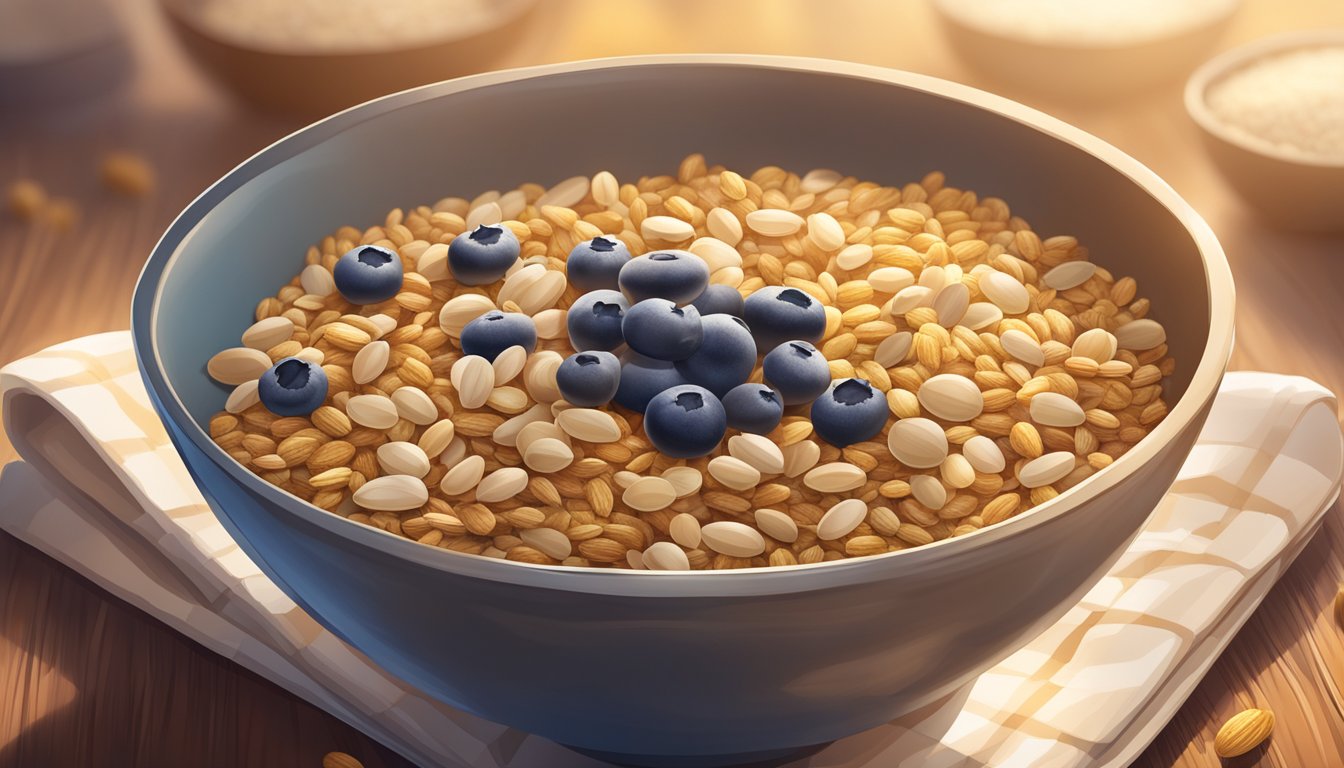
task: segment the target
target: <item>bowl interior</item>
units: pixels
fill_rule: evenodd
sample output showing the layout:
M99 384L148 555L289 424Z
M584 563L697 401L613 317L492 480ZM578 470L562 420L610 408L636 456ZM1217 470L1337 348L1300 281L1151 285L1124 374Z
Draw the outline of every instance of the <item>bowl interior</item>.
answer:
M962 100L930 92L940 82L920 77L905 85L861 76L793 67L688 62L614 65L512 80L507 73L439 84L348 111L285 140L242 166L195 204L213 206L183 238L165 269L152 323L157 352L168 384L199 426L221 407L228 391L203 373L212 353L237 344L259 300L272 294L301 269L307 247L344 223L363 228L382 219L388 209L426 204L448 195L472 197L487 189L507 190L527 180L549 185L565 177L608 169L624 180L669 172L691 151L739 170L775 164L800 173L822 166L882 183L900 185L941 169L951 185L1004 199L1042 235L1071 234L1089 247L1092 260L1118 274L1133 275L1167 331L1178 371L1164 382L1172 404L1183 394L1206 351L1210 324L1209 280L1194 237L1178 217L1137 182L1068 139ZM984 95L961 88L966 99Z

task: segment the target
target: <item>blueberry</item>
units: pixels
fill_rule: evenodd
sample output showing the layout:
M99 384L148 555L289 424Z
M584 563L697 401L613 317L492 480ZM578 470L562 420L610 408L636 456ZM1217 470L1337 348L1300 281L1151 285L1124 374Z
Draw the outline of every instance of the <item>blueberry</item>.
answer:
M581 296L572 304L567 313L567 326L572 346L577 350L616 350L624 341L621 328L623 319L630 306L624 295L614 290L595 290Z
M596 407L610 402L618 390L621 374L621 363L612 353L604 351L578 352L566 358L557 370L556 377L559 390L566 401L579 407Z
M264 373L259 380L258 395L263 405L272 413L280 417L303 416L309 414L323 404L328 391L328 378L321 367L308 361L295 357L288 357L279 361Z
M530 354L534 351L537 343L537 333L535 324L531 317L522 313L493 310L478 317L466 324L461 333L460 340L463 352L469 355L477 355L492 361L505 350L513 346L521 346Z
M757 351L750 331L741 319L730 315L711 315L701 319L703 339L698 349L686 359L677 363L678 369L689 382L705 387L718 397L722 397L732 388L747 381L754 369L757 359Z
M687 384L673 362L649 358L632 351L627 351L622 357L622 367L619 386L614 401L623 407L640 412L644 412L650 400L659 393L669 388Z
M654 298L641 301L630 307L623 320L621 330L626 343L635 351L645 356L662 360L685 360L701 346L703 335L702 321L699 312L692 306L678 307L667 299Z
M720 284L711 284L691 303L704 316L716 314L725 314L741 317L743 312L743 300L738 290L732 286Z
M726 412L729 426L746 433L766 434L773 430L781 421L784 407L782 397L774 390L762 384L746 383L734 387L723 397L722 402Z
M833 383L826 392L812 403L810 417L816 432L821 438L839 447L843 447L870 439L880 433L888 419L888 407L885 397L866 380L857 378L847 378Z
M725 434L727 426L725 410L718 398L704 388L690 384L670 388L659 393L650 401L646 410L643 426L646 435L655 448L671 458L693 458L707 455L717 447Z
M822 304L810 295L796 288L776 286L767 286L754 292L744 300L743 316L756 338L758 350L771 350L788 340L802 340L815 343L821 339L826 327L826 316Z
M613 236L600 236L574 246L567 258L566 271L569 283L580 291L587 292L602 289L614 290L618 288L618 275L624 265L631 257L628 247L620 240Z
M810 402L825 392L831 381L829 365L819 350L809 342L794 339L781 344L766 354L762 362L764 380L779 392L785 405L794 405Z
M403 281L403 265L400 257L391 250L378 246L367 245L356 247L345 253L338 261L333 270L333 277L337 290L345 299L354 304L375 304L392 298L400 291Z
M649 253L629 260L620 270L618 280L620 289L635 303L651 298L661 298L677 304L687 304L700 295L708 285L709 274L708 265L699 257L686 251L668 250Z
M501 279L520 256L520 244L515 234L508 228L501 225L479 225L474 230L460 234L449 245L448 260L449 268L455 280L461 285L480 285L489 284Z

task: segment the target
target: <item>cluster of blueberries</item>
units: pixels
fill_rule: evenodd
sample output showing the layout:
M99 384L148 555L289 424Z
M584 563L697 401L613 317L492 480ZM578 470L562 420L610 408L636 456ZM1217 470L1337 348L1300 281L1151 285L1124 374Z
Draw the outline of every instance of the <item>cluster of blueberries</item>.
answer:
M744 300L733 286L710 285L707 264L692 253L674 250L656 251L634 258L619 239L600 236L576 246L567 259L568 282L585 293L567 311L568 333L576 351L556 371L561 396L578 407L594 407L613 402L644 414L644 432L659 451L676 458L702 457L715 449L729 428L763 435L780 424L785 407L811 403L811 419L818 436L842 447L879 434L887 419L886 399L864 379L831 380L828 363L813 343L823 337L827 318L821 304L800 289L776 286L762 287ZM448 267L457 283L483 286L501 279L520 256L520 243L510 229L484 224L455 238L449 246ZM353 304L372 304L390 299L400 290L403 278L401 260L394 252L377 246L360 246L343 255L332 271L337 290ZM258 391L264 406L278 415L303 415L320 406L327 393L326 377L319 366L288 357L263 375ZM474 319L463 328L460 339L463 352L492 360L515 344L535 351L538 336L533 320L525 314L495 310ZM764 384L747 383L761 353Z

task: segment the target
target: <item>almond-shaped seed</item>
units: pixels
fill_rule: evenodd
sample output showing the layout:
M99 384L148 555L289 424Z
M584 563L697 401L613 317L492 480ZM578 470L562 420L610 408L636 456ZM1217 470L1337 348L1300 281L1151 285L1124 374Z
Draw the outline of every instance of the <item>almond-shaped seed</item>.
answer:
M899 419L890 429L888 436L888 447L893 456L905 466L916 469L926 469L939 466L946 458L948 451L948 442L944 430L934 421L921 417Z
M497 308L494 303L489 297L477 294L463 294L447 301L441 310L439 316L440 327L448 336L458 338L466 324L484 314Z
M1113 359L1118 348L1118 341L1116 337L1105 329L1097 328L1088 330L1077 336L1072 347L1072 356L1088 358L1100 364L1105 363Z
M676 490L668 480L660 477L642 477L625 489L622 495L622 502L633 509L644 512L651 512L667 508L677 499Z
M1091 278L1096 273L1096 265L1087 261L1078 260L1064 263L1057 266L1045 273L1042 280L1047 287L1059 291L1065 291L1081 285Z
M476 500L483 503L492 503L507 500L523 492L527 487L529 477L525 469L517 467L504 467L484 476L476 486Z
M891 335L881 341L874 352L874 360L884 368L891 368L899 366L907 357L912 346L913 334L908 331L902 331Z
M375 328L375 332L371 337L376 340L390 333L398 327L398 321L387 314L380 313L369 316L367 319Z
M669 534L673 541L679 545L688 549L695 549L699 547L702 539L700 523L695 517L687 513L679 513L669 521Z
M240 385L248 381L255 381L271 367L272 361L265 351L248 347L236 347L223 350L211 357L207 364L207 373L216 381L230 385Z
M743 261L741 255L730 245L714 237L701 237L692 242L687 248L688 251L700 257L707 265L711 274L725 268L741 268Z
M572 543L564 533L553 528L545 527L539 527L521 530L518 535L524 543L540 551L544 554L556 560L563 560L572 554Z
M462 406L467 409L475 409L484 406L495 387L494 372L490 362L483 357L475 355L467 355L457 360L450 370L450 381L457 393Z
M889 303L888 308L892 315L904 315L916 308L930 306L935 295L933 290L924 285L912 285L898 291Z
M551 340L565 338L567 334L567 317L565 309L551 308L540 311L533 316L538 338L544 340Z
M976 479L976 472L967 458L962 454L950 453L941 466L940 473L944 482L955 489L963 489L972 485Z
M484 458L478 455L464 457L450 468L441 480L440 490L449 497L463 494L477 486L484 474L485 462ZM460 441L454 440L454 444ZM448 450L452 450L451 444Z
M830 541L842 538L852 532L867 517L868 511L866 503L859 499L846 499L834 505L822 516L817 525L816 534L819 539L826 541Z
M1023 331L1016 329L1010 329L1002 334L1000 342L1005 352L1029 366L1039 367L1045 364L1045 354L1040 344Z
M498 386L493 389L487 399L486 405L493 410L503 414L516 415L523 413L531 401L526 393L519 388L508 386Z
M976 302L969 305L966 312L961 321L962 325L974 331L979 331L997 324L1003 319L1003 311L991 302Z
M395 474L408 475L418 478L423 478L430 471L430 462L428 456L418 445L409 442L398 441L381 444L376 451L376 457L380 465L386 474Z
M524 369L524 385L529 395L539 403L553 403L561 398L556 381L556 372L564 359L556 352L549 349L530 355Z
M690 564L685 551L672 542L662 541L653 543L642 554L641 558L643 566L648 570L663 571L681 571L690 570Z
M732 557L749 558L762 554L765 550L766 542L759 531L743 523L730 521L719 521L706 524L702 529L702 540L705 546L718 553Z
M237 414L245 411L260 402L258 388L260 382L256 379L243 382L235 387L228 396L225 403L225 409L228 413Z
M590 193L590 179L586 176L571 176L557 183L541 195L534 204L538 210L544 206L554 206L571 208L579 203Z
M821 250L827 252L835 251L844 245L846 237L844 231L838 221L828 213L820 212L808 216L806 220L807 232L807 238Z
M1154 348L1166 342L1166 333L1162 325L1151 319L1144 318L1132 321L1116 329L1114 333L1119 348L1134 351L1145 351Z
M728 439L728 451L730 455L754 467L760 474L767 475L781 474L784 470L784 455L777 444L760 434L744 433Z
M1227 759L1238 757L1252 751L1267 739L1273 731L1275 719L1270 710L1253 708L1242 711L1228 719L1220 728L1215 736L1214 745L1215 752L1220 758Z
M657 215L646 217L640 224L640 234L646 240L656 240L677 243L689 240L695 236L695 230L692 224L672 216Z
M761 472L751 465L740 459L730 456L717 456L709 461L707 467L709 474L725 486L732 489L742 491L754 488L761 482Z
M939 324L946 328L950 328L960 323L969 307L969 290L961 281L946 285L940 289L933 300L932 307L937 315Z
M703 476L699 470L691 467L679 466L681 467L672 467L664 471L661 476L672 484L676 492L678 498L683 498L699 491L703 483Z
M525 264L508 275L496 298L499 305L504 306L510 302L517 304L521 301L521 297L546 275L547 269L544 264L533 263Z
M554 270L546 270L544 274L527 288L517 299L517 303L524 314L532 315L546 309L553 308L568 286L564 273Z
M798 532L797 524L790 516L783 512L775 509L764 508L754 511L754 519L758 528L766 535L783 543L792 543L797 540Z
M805 222L802 217L791 211L780 209L760 209L747 213L745 218L747 227L756 233L770 237L787 237L796 233L802 228Z
M816 491L823 493L839 493L861 487L867 480L867 475L861 468L846 462L830 462L813 468L804 475L804 484Z
M329 296L337 290L332 273L320 264L310 264L303 269L300 274L300 284L305 294L323 297Z
M610 443L621 439L621 429L607 412L589 408L571 408L560 413L556 419L557 425L568 434L579 440L595 443Z
M792 478L802 475L816 465L820 457L820 446L812 440L804 440L787 446L783 450L785 458L785 476Z
M909 479L912 495L916 501L932 510L939 510L947 503L947 493L942 483L935 477L928 475L914 475Z
M448 419L442 419L426 429L417 442L417 444L428 457L438 457L445 451L454 437L455 429L454 423Z
M376 511L399 512L418 508L428 502L428 488L417 478L409 475L399 474L379 477L366 482L353 492L353 500L360 507Z
M531 470L546 474L560 471L574 462L574 453L572 448L564 442L556 438L544 437L531 442L523 452L523 461Z
M422 390L416 387L404 386L393 391L390 397L395 406L399 416L419 426L425 426L435 423L439 417L438 408L429 396Z
M522 413L508 419L495 429L491 439L498 444L517 448L521 452L525 451L531 441L544 437L551 437L559 439L563 442L568 442L568 437L557 427L551 423L550 409L547 405L538 403Z
M357 384L366 384L375 380L385 372L390 356L390 345L385 341L377 340L370 343L361 348L356 354L352 366L352 377Z
M987 270L978 277L978 285L984 296L1000 308L1007 315L1021 314L1027 311L1030 305L1030 296L1024 285L1008 274L995 270Z
M706 216L706 228L713 237L735 247L743 238L743 231L741 221L730 211L721 207L717 207L710 210Z
M1068 451L1061 451L1044 454L1023 464L1017 474L1018 480L1024 487L1035 488L1053 484L1067 476L1075 467L1075 457L1073 453Z
M927 411L938 417L949 421L962 422L969 421L979 416L984 410L984 397L980 390L972 380L956 374L940 374L930 378L921 384L917 394L919 402Z
M313 347L304 347L294 356L319 366L323 365L325 358L325 353L318 349Z
M844 248L837 254L836 259L837 266L844 270L856 270L871 262L874 254L872 246L864 243L857 243ZM873 284L870 273L869 282L875 290L882 292L893 292L884 290Z
M1049 427L1068 428L1076 427L1086 422L1086 414L1079 404L1065 395L1054 392L1044 392L1032 396L1029 406L1030 418L1038 424Z
M871 272L868 277L868 281L874 290L880 293L896 294L906 288L916 286L916 276L910 271L900 267L881 267Z
M292 338L294 329L294 322L287 317L279 316L263 318L251 326L242 334L242 342L244 346L264 352Z
M429 281L445 280L451 277L448 262L448 256L449 246L444 243L435 243L426 248L418 258L416 272Z
M369 394L351 397L346 404L346 415L354 422L363 426L375 429L389 429L398 423L399 415L396 405L390 398L380 395Z
M968 461L975 471L984 474L999 474L1006 468L1006 459L997 444L991 439L983 435L976 435L965 442L962 446L962 454Z

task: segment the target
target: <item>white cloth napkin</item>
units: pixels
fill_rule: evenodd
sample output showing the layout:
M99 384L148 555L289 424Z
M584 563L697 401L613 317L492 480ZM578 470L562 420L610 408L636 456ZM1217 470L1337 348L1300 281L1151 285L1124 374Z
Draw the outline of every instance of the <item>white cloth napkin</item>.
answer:
M1334 396L1308 379L1236 372L1228 375L1200 439L1171 490L1121 560L1082 601L1050 629L977 679L956 697L834 744L795 764L799 768L1124 765L1133 760L1160 730L1315 530L1338 493L1343 452ZM282 685L420 764L458 768L593 768L599 763L542 740L455 710L402 683L319 626L264 576L227 534L197 491L145 396L127 332L115 332L62 343L0 369L6 427L27 464L11 463L0 477L0 526L197 642Z

